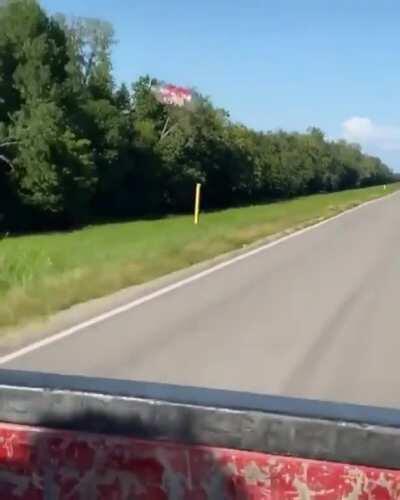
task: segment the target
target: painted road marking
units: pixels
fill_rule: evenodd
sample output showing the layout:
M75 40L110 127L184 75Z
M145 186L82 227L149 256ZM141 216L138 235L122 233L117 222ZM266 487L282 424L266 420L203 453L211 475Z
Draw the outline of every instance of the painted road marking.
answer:
M339 214L265 244L227 260L172 284L166 286L158 290L113 309L48 337L42 340L38 341L4 356L0 357L0 365L7 363L61 340L89 327L97 324L140 306L152 300L156 299L187 285L228 267L236 263L265 251L289 240L309 232L337 219L369 205L389 198L400 193L396 192L390 195L372 200L347 210Z

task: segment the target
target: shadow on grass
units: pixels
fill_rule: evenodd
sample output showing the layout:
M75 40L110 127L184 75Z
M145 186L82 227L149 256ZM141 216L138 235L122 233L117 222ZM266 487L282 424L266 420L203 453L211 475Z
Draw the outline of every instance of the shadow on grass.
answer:
M166 219L171 217L190 216L192 213L192 207L186 207L179 210L176 209L155 211L147 214L143 214L120 216L97 216L87 217L80 222L58 222L33 226L29 229L5 229L0 226L0 243L3 238L11 237L18 237L38 235L67 234L75 231L93 226L99 226L109 224L120 224L147 221L153 221ZM312 196L337 194L349 191L353 191L377 188L381 185L372 185L368 186L351 187L336 190L314 191L302 194L290 195L274 195L261 197L257 197L252 200L240 200L229 203L221 204L215 204L215 202L207 202L207 196L205 195L202 200L202 214L210 214L231 209L243 209L247 208L286 202L292 202Z

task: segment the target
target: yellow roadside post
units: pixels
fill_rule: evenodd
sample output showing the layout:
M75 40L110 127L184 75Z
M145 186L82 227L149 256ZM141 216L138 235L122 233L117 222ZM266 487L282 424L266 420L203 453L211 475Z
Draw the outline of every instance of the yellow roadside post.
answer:
M201 184L199 183L196 184L195 197L194 217L194 223L196 226L199 222L200 201L201 188Z

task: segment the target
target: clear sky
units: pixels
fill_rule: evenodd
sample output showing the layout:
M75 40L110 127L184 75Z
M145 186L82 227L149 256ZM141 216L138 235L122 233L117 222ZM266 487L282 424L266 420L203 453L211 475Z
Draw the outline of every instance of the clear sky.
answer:
M301 131L312 125L320 127L330 138L342 137L361 143L365 151L379 156L392 167L400 171L400 117L399 108L400 70L400 0L42 0L42 4L50 13L61 12L70 15L101 18L113 23L117 40L113 60L116 81L130 82L146 73L169 82L193 86L212 98L213 102L229 111L233 119L260 130L284 129Z

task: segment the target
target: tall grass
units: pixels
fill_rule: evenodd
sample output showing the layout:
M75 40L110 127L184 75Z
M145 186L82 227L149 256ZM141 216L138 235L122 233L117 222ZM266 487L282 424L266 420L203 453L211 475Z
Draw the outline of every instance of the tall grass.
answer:
M400 187L396 184L383 188L377 187L306 197L284 202L226 210L203 215L199 226L193 225L191 216L179 216L151 221L139 221L92 226L71 232L3 238L0 242L0 327L16 325L37 317L49 314L77 303L115 291L129 285L139 284L172 271L182 268L273 234L306 225L316 220L326 218L357 204L392 192Z

